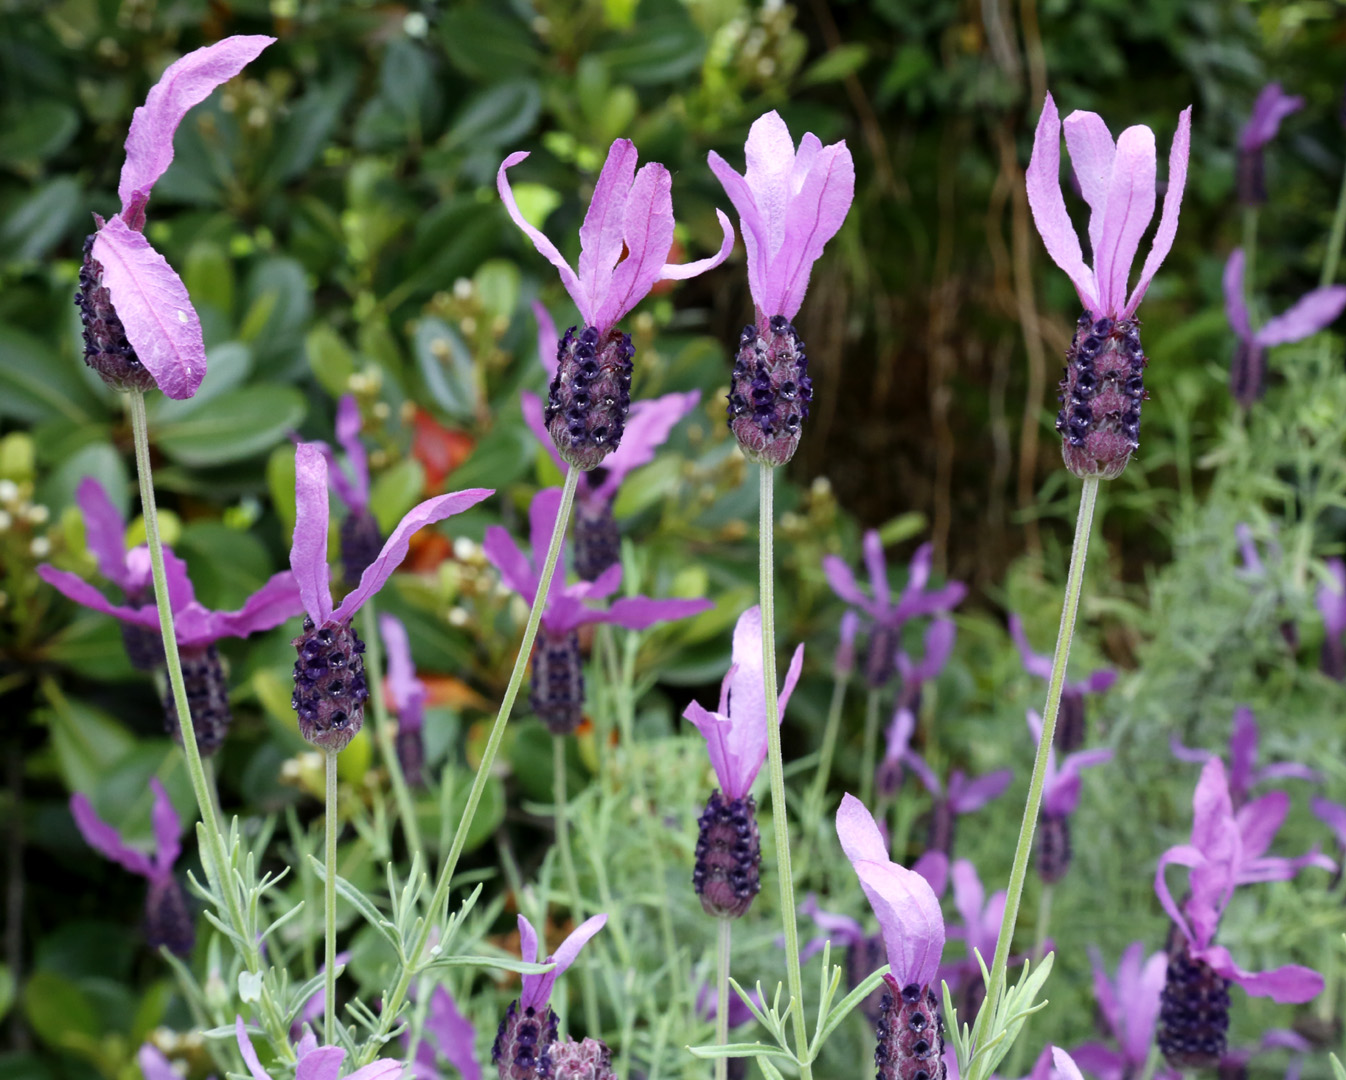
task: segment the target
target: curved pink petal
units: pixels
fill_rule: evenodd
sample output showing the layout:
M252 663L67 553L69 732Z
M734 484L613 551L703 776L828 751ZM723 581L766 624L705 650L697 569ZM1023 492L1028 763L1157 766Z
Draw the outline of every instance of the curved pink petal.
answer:
M790 698L801 674L804 655L804 645L800 643L795 650L781 686L778 697L778 717L783 720Z
M295 1080L339 1080L341 1065L345 1058L346 1050L336 1046L313 1047L307 1054L301 1054L297 1063Z
M1248 706L1240 706L1235 709L1230 745L1230 761L1228 778L1231 791L1246 793L1251 786L1258 753L1259 731L1253 711Z
M1024 668L1029 674L1039 678L1050 679L1052 666L1051 658L1034 652L1028 642L1021 617L1010 613L1008 620L1009 632L1020 654Z
M212 639L228 636L244 637L271 629L305 612L306 607L301 596L298 582L292 571L283 571L274 575L258 590L249 596L242 608L232 612L212 613L209 621Z
M1009 769L1001 769L969 780L956 770L950 780L948 793L949 803L956 813L965 814L974 812L1001 795L1013 780L1013 772Z
M88 798L82 792L71 796L70 809L77 826L87 844L106 858L132 873L149 879L156 877L156 870L149 856L126 845L117 830L100 819Z
M765 296L765 278L772 251L767 222L746 179L730 166L718 153L711 151L708 157L709 167L720 182L739 215L741 233L745 246L750 292L760 307L760 298Z
M1245 256L1242 248L1236 248L1231 253L1226 262L1222 277L1222 285L1226 314L1231 326L1237 335L1244 340L1251 341L1253 336L1244 288Z
M843 613L839 624L838 643L833 662L834 674L837 679L848 679L855 666L855 642L859 627L859 617L855 611L849 609Z
M539 938L530 921L520 913L517 919L517 925L520 936L521 959L528 963L538 963L540 957ZM523 978L537 978L540 976L523 976Z
M236 1017L236 1039L239 1050L254 1080L270 1080L269 1076L262 1066L248 1034L241 1015Z
M319 627L330 619L333 611L327 553L329 523L327 463L322 451L311 444L300 443L296 448L296 515L290 559L290 564L306 611Z
M548 956L544 962L555 962L555 967L545 975L523 975L523 990L520 997L522 1007L542 1008L546 1006L557 978L572 965L583 947L607 922L607 914L600 914L591 917L574 930L557 949L555 953Z
M469 489L435 497L419 504L406 514L394 529L374 562L364 571L356 588L345 597L332 616L337 621L347 620L371 597L381 588L406 557L411 536L422 528L469 509L494 493L494 489Z
M1304 107L1305 99L1300 96L1285 95L1279 83L1273 82L1266 85L1259 93L1248 120L1240 133L1239 146L1243 151L1254 151L1264 146L1275 137L1283 120L1290 115Z
M1111 760L1114 752L1110 749L1097 749L1070 754L1064 758L1056 775L1049 784L1041 805L1048 815L1060 817L1072 814L1078 805L1082 784L1080 773L1082 769L1103 764Z
M1234 963L1226 948L1219 946L1211 946L1193 954L1207 963L1219 974L1237 983L1251 996L1269 997L1280 1004L1300 1004L1313 999L1322 991L1324 984L1323 977L1311 969L1297 965L1287 965L1265 972L1248 972Z
M973 931L980 925L985 898L985 891L974 866L968 859L958 859L953 862L950 872L953 887L954 903L970 939Z
M789 208L796 155L793 140L784 121L776 111L772 110L758 118L751 126L745 145L745 167L744 179L761 213L765 229L766 246L763 252L768 262L773 264L786 239Z
M1114 166L1116 147L1106 124L1098 114L1077 110L1065 119L1063 128L1071 162L1083 196L1091 211L1088 229L1092 251L1096 257L1100 246Z
M937 897L941 897L947 888L949 876L949 861L946 853L936 850L930 850L921 855L911 867L912 871L924 878L931 887Z
M400 1061L389 1059L379 1059L354 1071L346 1080L394 1080L404 1072L404 1067ZM465 1072L462 1080L470 1080ZM335 1075L331 1080L336 1080Z
M1346 850L1346 806L1331 801L1324 798L1315 796L1310 801L1310 807L1315 816L1332 830L1336 836L1338 843L1342 848Z
M643 630L658 623L674 621L695 616L714 607L714 603L707 599L658 599L639 596L619 599L605 612L595 612L596 618L587 621L601 621L633 630Z
M1194 932L1174 899L1166 881L1165 870L1170 865L1184 866L1190 869L1200 866L1205 860L1203 854L1196 848L1190 845L1175 845L1163 853L1158 860L1155 878L1155 891L1163 909L1188 941L1198 947L1209 941L1214 929L1213 923L1201 927L1202 931L1209 930L1208 934L1203 933L1201 938L1194 937Z
M71 600L83 606L131 624L157 631L160 625L156 607L152 604L139 608L117 605L107 600L98 589L71 572L58 570L48 564L42 564L37 567L39 577Z
M853 866L879 921L893 975L901 987L914 983L922 987L930 985L936 979L945 939L945 928L939 902L928 882L919 875L885 859L884 861L853 861Z
M827 912L818 906L816 894L809 893L799 907L800 914L809 916L824 933L839 944L851 945L863 941L866 936L863 926L856 920L848 916Z
M482 1080L482 1069L475 1052L475 1032L470 1022L459 1010L452 996L444 985L439 985L433 993L424 1029L435 1041L440 1051L459 1072L462 1080Z
M346 394L339 400L336 418L336 438L346 452L353 479L347 486L349 494L342 498L353 508L363 508L368 505L370 490L370 480L367 454L360 440L362 421L358 403L352 395Z
M100 482L89 475L81 481L76 491L76 501L83 515L85 526L86 545L94 556L100 572L105 579L126 589L128 581L125 540L126 523L122 515L111 502Z
M538 584L538 578L528 557L523 553L507 530L503 526L492 525L486 531L482 546L483 554L497 569L506 585L521 595L530 606L533 602Z
M700 390L684 393L672 393L656 398L639 401L632 405L620 446L605 459L606 478L592 491L595 496L607 499L614 498L621 483L629 473L653 460L657 449L666 442L673 428L697 407L700 400Z
M1068 1052L1061 1048L1052 1046L1051 1051L1052 1060L1057 1076L1066 1080L1083 1080L1079 1068Z
M1191 105L1181 113L1169 156L1168 183L1158 227L1140 276L1127 302L1123 317L1131 318L1143 298L1154 275L1171 249L1177 230L1189 159L1191 122Z
M733 718L745 720L751 718L762 727L763 746L766 738L765 727L766 707L764 686L763 635L760 606L755 605L742 613L736 622L732 643L732 666L727 688L728 712Z
M863 557L870 580L872 594L877 604L887 606L890 595L890 589L886 571L886 563L882 540L878 531L870 529L864 533L862 545ZM917 591L921 588L918 584Z
M1073 1050L1073 1057L1080 1068L1101 1080L1122 1080L1128 1063L1124 1055L1100 1043L1092 1042L1079 1045Z
M596 298L596 309L592 323L602 335L645 297L657 281L673 242L674 226L671 195L671 174L660 163L648 163L637 172L624 208L623 234L628 254L615 268L601 297Z
M378 619L380 633L387 652L387 669L386 684L399 715L399 730L415 730L421 728L423 707L427 692L425 684L417 677L405 625L393 615L383 612Z
M1316 289L1306 294L1284 313L1268 320L1256 333L1255 340L1257 344L1268 347L1299 341L1327 328L1336 320L1346 306L1346 286L1337 285Z
M1146 1060L1155 1031L1161 1007L1161 993L1166 980L1168 957L1161 951L1156 951L1146 958L1136 981L1130 984L1127 990L1124 1007L1126 1019L1124 1035L1120 1041L1128 1057L1138 1064Z
M507 170L529 157L529 151L514 152L505 158L497 171L497 190L508 214L519 229L526 234L538 252L558 270L563 285L587 322L593 325L592 310L588 308L584 291L578 278L560 252L544 234L529 223L523 216L512 193L507 176Z
M714 255L687 263L679 264L666 263L662 266L657 280L688 280L719 266L727 259L734 247L734 231L727 216L718 207L715 211L722 230L722 245Z
M134 231L118 217L111 218L96 233L91 256L101 264L105 286L136 355L164 395L178 400L193 397L206 373L206 356L199 318L181 278L141 233Z
M741 737L745 732L736 732L733 722L727 717L707 710L694 700L686 706L682 715L696 727L706 740L709 760L725 798L731 800L742 798L751 789L757 770L741 768L742 758L735 752L734 741L736 733Z
M824 557L822 564L825 576L834 593L842 600L874 616L877 605L866 596L857 585L853 574L846 562L838 556L830 554Z
M157 873L162 876L170 873L181 852L181 821L162 784L157 777L151 777L149 783L154 795L152 821L156 844L154 866Z
M531 306L537 325L538 359L550 378L554 378L559 368L558 348L559 337L555 323L545 306L539 300L534 300Z
M164 1054L151 1043L143 1043L137 1053L137 1060L145 1080L181 1080L178 1074Z
M1123 1030L1123 1014L1118 993L1123 981L1121 973L1134 949L1138 957L1144 946L1137 942L1126 950L1119 965L1118 980L1118 987L1115 988L1104 966L1100 951L1096 946L1090 945L1088 950L1092 971L1093 991L1097 1006L1108 1028L1115 1038L1120 1038Z
M547 488L536 493L529 505L529 527L532 565L535 569L536 579L540 584L541 574L559 513L562 493L560 488ZM564 589L564 565L558 561L558 567L552 578L546 603L550 609Z
M845 141L820 149L803 183L790 200L784 243L768 286L776 301L771 308L762 307L766 315L781 314L792 320L801 306L813 265L822 254L825 244L838 232L846 217L854 197L854 163Z
M1153 216L1156 196L1157 157L1153 132L1148 127L1137 125L1124 130L1118 139L1106 210L1098 249L1094 254L1094 267L1099 290L1099 301L1106 314L1119 315L1125 303L1127 284L1132 264L1141 240Z
M1203 764L1213 756L1211 751L1200 750L1187 747L1179 741L1178 736L1175 734L1170 736L1169 748L1172 755L1181 761L1194 764Z
M860 800L847 793L843 797L836 815L836 829L843 851L852 863L859 861L881 862L888 858L886 842L872 815Z
M613 271L622 256L624 245L625 210L631 194L638 156L634 144L628 139L617 139L611 145L598 179L583 223L580 229L581 249L578 265L578 277L590 310L598 312L608 291Z
M1096 314L1103 314L1096 295L1094 275L1084 262L1080 243L1066 208L1060 185L1060 154L1061 126L1058 112L1052 96L1048 93L1035 133L1032 155L1025 173L1026 190L1035 224L1050 257L1071 279L1084 306Z
M132 220L127 223L138 230L143 219L143 208L153 186L174 159L173 142L175 131L188 111L211 94L217 87L235 76L276 39L268 35L232 36L188 54L169 66L149 93L144 105L134 111L125 145L126 159L121 173L118 190L124 214L130 213Z

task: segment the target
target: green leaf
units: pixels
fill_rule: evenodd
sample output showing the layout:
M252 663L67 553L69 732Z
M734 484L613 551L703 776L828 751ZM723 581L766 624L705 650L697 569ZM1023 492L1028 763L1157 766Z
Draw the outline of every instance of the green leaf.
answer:
M397 953L401 956L401 944L397 937L393 926L364 894L348 881L338 875L336 879L335 888L337 893L352 906L371 927L384 937ZM326 867L322 862L310 854L309 861L320 882L326 883Z
M150 428L161 427L207 411L226 393L243 385L253 370L253 351L243 342L233 341L209 349L207 355L207 373L197 393L188 399L176 400L156 394L149 411Z
M854 42L836 46L807 68L799 77L798 86L809 86L839 81L859 71L870 58L870 48L862 43Z
M195 305L209 304L226 316L233 317L236 292L236 281L232 262L221 245L211 240L199 240L193 244L189 250L183 269L183 279Z
M541 58L528 28L518 19L491 9L489 5L454 5L447 10L440 24L440 39L452 64L468 76L488 82L500 81L540 67Z
M58 706L44 711L42 715L47 719L60 770L67 787L73 791L92 791L106 771L135 746L135 737L108 715L75 699L59 699Z
M248 309L246 324L250 334L239 331L239 337L253 346L259 369L276 378L286 377L302 366L303 334L312 318L313 300L306 273L299 261L276 255L260 263L247 278L244 301Z
M296 428L305 415L306 403L299 391L290 386L258 385L230 391L220 396L204 415L194 415L175 423L168 423L151 430L151 437L169 458L186 466L205 466L229 463L264 453L283 439L288 432Z
M688 14L670 14L657 16L643 21L621 39L622 43L601 51L598 56L606 64L614 83L628 82L635 85L653 85L675 81L697 70L705 54L706 44L701 33Z
M753 1058L774 1057L794 1062L798 1060L793 1053L759 1042L753 1043L735 1043L711 1046L689 1047L689 1052L698 1058L707 1059L752 1057Z
M0 1019L4 1018L9 1012L15 1002L15 982L12 971L7 964L0 963Z
M0 417L8 417L32 423L60 417L83 423L103 413L103 409L70 360L50 349L46 343L20 330L0 324Z
M531 466L537 442L525 425L499 424L477 444L469 458L452 475L453 485L459 489L480 486L488 486L498 489L506 488L526 474Z
M503 147L523 139L533 128L541 111L542 101L541 89L533 79L520 79L499 83L471 97L458 112L444 140L444 145L449 148L470 147Z
M817 1032L811 1046L811 1053L816 1055L831 1034L850 1013L865 1000L882 981L884 975L890 971L889 965L885 966L868 976L829 1013Z
M319 323L308 334L305 340L305 351L310 369L321 386L331 395L337 398L349 391L349 378L356 372L355 355L336 331L326 323Z
M1346 1080L1346 1069L1335 1053L1330 1053L1329 1056L1331 1062L1335 1080Z
M264 170L265 180L272 185L282 184L307 172L329 140L354 87L354 76L342 71L331 84L315 86L289 106L287 115L280 126L273 153Z
M42 1041L55 1048L78 1050L87 1048L101 1035L102 1027L98 1011L83 990L76 984L54 973L39 971L28 978L23 990L23 1009L29 1025Z
M130 482L124 458L114 447L104 442L97 442L77 450L58 465L44 478L38 490L39 502L53 508L73 506L78 485L87 477L92 477L99 481L115 506L127 506Z
M430 970L463 967L479 967L523 974L544 974L553 969L555 964L543 964L529 963L506 956L450 956L436 958L425 964L420 970Z
M62 176L45 183L17 204L4 222L0 237L9 258L16 262L39 259L47 255L75 223L84 205L84 192L72 177Z
M382 535L387 536L401 519L416 503L423 490L425 481L423 468L417 460L407 457L379 475L372 485L370 496L370 509L378 522Z
M0 115L0 162L8 164L33 164L53 156L69 145L79 127L79 114L73 107L57 101L40 100L23 105L13 105Z
M415 330L414 345L418 369L430 395L441 409L459 419L471 418L475 412L478 399L472 355L456 331L438 318L428 317L419 321Z

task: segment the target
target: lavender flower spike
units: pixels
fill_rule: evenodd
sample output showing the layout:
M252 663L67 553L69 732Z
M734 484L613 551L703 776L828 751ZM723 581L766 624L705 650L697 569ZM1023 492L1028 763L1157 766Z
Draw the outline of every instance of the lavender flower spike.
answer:
M1328 581L1318 587L1316 598L1316 605L1324 623L1325 635L1321 654L1320 667L1324 674L1339 682L1346 681L1346 644L1342 641L1346 632L1346 562L1338 558L1331 558L1326 561Z
M414 787L423 786L424 747L423 742L424 711L427 694L426 685L417 677L404 624L393 615L382 613L377 620L388 658L386 686L398 718L396 749L400 767L408 784Z
M630 140L618 139L611 146L580 232L581 248L577 274L551 241L521 215L508 181L507 170L529 157L528 152L514 152L505 159L497 172L497 189L510 217L558 271L585 324L578 336L572 326L558 344L558 371L552 382L545 414L546 426L562 457L575 468L592 469L621 444L627 418L633 351L629 336L616 331L615 324L648 294L657 281L690 279L720 264L732 250L733 230L726 215L717 210L724 237L718 254L686 265L665 264L674 234L670 173L662 164L648 163L636 172L637 152Z
M1143 1073L1160 1011L1160 997L1165 981L1167 956L1160 950L1146 957L1144 943L1134 942L1123 952L1118 964L1115 980L1108 977L1098 950L1092 946L1089 951L1093 969L1094 993L1099 1012L1118 1049L1114 1049L1100 1042L1092 1042L1076 1047L1073 1055L1081 1067L1102 1080L1122 1080Z
M1176 234L1189 154L1191 107L1181 112L1170 155L1168 185L1154 241L1134 288L1127 294L1130 270L1155 206L1157 159L1154 133L1142 125L1124 130L1115 143L1104 121L1095 113L1076 111L1065 120L1065 136L1085 200L1091 209L1088 230L1094 265L1085 265L1080 242L1067 211L1060 184L1060 119L1054 102L1048 94L1036 131L1032 156L1026 174L1027 193L1035 222L1050 257L1070 277L1086 310L1078 321L1061 390L1062 407L1056 425L1063 438L1063 457L1069 470L1079 477L1111 479L1121 474L1138 441L1145 360L1134 315L1155 273L1170 250Z
M1117 674L1113 669L1101 668L1085 679L1063 684L1054 746L1065 753L1077 750L1085 741L1087 725L1085 695L1105 693L1116 682ZM1019 651L1024 668L1031 675L1050 681L1052 662L1050 657L1033 651L1025 633L1022 620L1012 613L1009 617L1009 632Z
M1271 780L1292 779L1321 782L1322 776L1310 767L1294 762L1277 763L1257 768L1259 745L1259 730L1253 710L1246 706L1239 706L1235 710L1229 748L1228 782L1232 805L1237 811L1244 806L1253 788L1257 785ZM1176 758L1186 762L1202 764L1216 755L1211 752L1191 749L1183 745L1173 735L1169 747Z
M755 605L739 616L734 633L731 666L722 684L718 711L712 712L692 701L682 714L705 736L709 757L720 787L712 793L701 818L692 882L706 912L717 917L738 917L745 913L760 888L760 841L751 788L766 757L768 736L766 699L764 694L761 609ZM802 669L804 646L797 646L778 698L778 721L782 719Z
M200 322L182 280L144 236L145 210L154 185L174 159L173 136L185 113L234 76L276 39L265 36L233 36L184 56L169 66L134 114L125 145L126 155L118 190L122 209L106 222L95 214L97 230L86 242L77 296L84 328L85 362L117 390L147 390L156 386L172 399L193 397L206 372L206 358Z
M619 589L622 577L621 565L613 565L594 581L565 585L563 573L554 574L541 618L538 639L533 656L531 703L535 713L555 735L573 732L583 719L584 684L578 628L586 624L606 623L640 631L661 622L690 617L714 606L709 600L654 599L643 596L625 597L614 602L606 609L591 607L588 602L606 599ZM541 568L560 506L561 492L553 488L537 492L529 508L532 558L524 554L503 526L487 528L482 551L500 573L503 581L532 605L540 582Z
M151 948L165 947L178 956L190 955L195 941L194 927L184 894L173 873L174 864L181 852L181 821L158 777L152 777L149 783L154 795L152 816L155 850L152 857L126 845L117 830L100 819L88 798L81 792L71 796L70 809L81 834L90 847L128 871L146 879L149 885L146 902L145 937Z
M1336 285L1316 289L1306 294L1281 315L1271 318L1254 333L1245 300L1244 278L1245 258L1242 248L1236 248L1227 260L1223 277L1223 288L1227 317L1238 338L1230 375L1231 392L1240 407L1249 408L1265 392L1266 350L1271 347L1300 341L1327 328L1346 307L1346 286Z
M708 162L738 212L747 256L749 283L757 318L740 335L728 407L729 426L749 460L775 466L789 461L796 450L813 394L803 344L791 322L801 306L812 266L845 219L854 196L854 163L844 140L824 147L815 135L806 132L797 150L784 120L773 110L754 121L745 146L746 169L742 176L712 150Z
M316 1038L311 1031L306 1031L296 1047L297 1066L294 1073L305 1080L339 1080L346 1050L338 1046L319 1047ZM242 1017L236 1018L236 1038L238 1047L253 1080L274 1080L262 1066L258 1054L253 1046ZM396 1080L403 1072L402 1063L392 1059L379 1059L350 1073L344 1080Z
M942 1013L932 985L936 982L945 939L944 919L935 892L921 875L890 861L882 835L873 817L859 800L848 794L843 799L836 818L838 838L879 921L890 969L883 979L886 988L876 1029L875 1063L879 1080L945 1080Z
M1192 841L1172 847L1160 857L1155 879L1156 894L1183 938L1178 948L1171 953L1161 1003L1159 1045L1169 1063L1177 1069L1214 1066L1226 1049L1230 982L1238 983L1249 995L1270 997L1280 1003L1302 1003L1315 997L1323 988L1323 977L1308 968L1290 964L1261 974L1237 967L1226 948L1212 944L1220 916L1237 884L1290 878L1305 863L1323 864L1315 853L1295 860L1263 856L1288 808L1288 798L1278 792L1262 797L1235 815L1222 762L1214 757L1205 764L1194 794ZM1167 866L1175 864L1190 868L1190 890L1181 905L1175 902L1164 877Z
M1258 95L1249 119L1241 131L1238 148L1237 187L1239 201L1246 206L1256 206L1267 202L1264 169L1264 148L1276 135L1283 120L1304 107L1305 99L1300 96L1285 95L1279 83L1273 82L1266 85Z
M1040 830L1037 853L1037 866L1042 880L1050 884L1060 880L1068 868L1072 855L1069 819L1077 807L1081 792L1080 770L1109 762L1114 754L1110 748L1081 751L1067 755L1058 765L1055 748L1048 750L1040 820ZM1035 739L1040 741L1042 736L1042 718L1031 709L1026 712L1028 725Z
M343 749L361 728L368 692L362 656L365 646L350 622L359 608L379 590L406 557L411 536L424 527L468 509L494 493L487 489L474 489L438 496L418 504L397 524L375 560L365 570L355 588L335 607L331 596L327 558L328 528L328 466L320 447L302 442L296 449L296 518L290 562L306 614L302 634L291 641L299 655L294 667L295 689L292 700L302 736L308 741L333 752Z

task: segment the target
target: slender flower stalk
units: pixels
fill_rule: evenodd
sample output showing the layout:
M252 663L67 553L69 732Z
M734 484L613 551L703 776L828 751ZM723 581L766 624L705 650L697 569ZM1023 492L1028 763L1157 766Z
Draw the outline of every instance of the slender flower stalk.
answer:
M329 1045L333 1045L335 1037L335 983L337 971L336 950L336 917L337 837L338 831L337 808L337 750L324 748L325 777L325 834L324 917L325 923L324 1038Z
M571 917L577 922L583 918L584 910L569 834L567 794L566 740L564 735L553 735L553 795L555 835L570 901ZM601 1030L592 970L587 967L582 972L585 1017L587 1030L595 1035Z
M847 611L841 619L839 641L834 660L834 683L814 783L809 793L808 804L816 809L820 808L825 796L830 775L845 697L855 667L855 640L859 625L859 617L854 611Z
M716 1027L715 1040L717 1045L725 1046L728 1042L731 1002L730 998L729 977L731 962L732 919L723 918L718 920L716 982ZM715 1061L715 1080L727 1080L729 1059L723 1056Z
M865 805L870 805L873 798L880 720L880 689L871 686L867 692L860 764L861 800Z
M367 647L366 670L369 678L375 737L390 778L409 854L413 857L425 854L400 747L409 743L419 748L421 736L419 728L425 693L425 686L417 680L411 665L405 627L391 615L377 615L372 598L362 611L363 637ZM393 739L385 695L381 648L382 643L388 644L389 660L387 683L399 712L397 742Z

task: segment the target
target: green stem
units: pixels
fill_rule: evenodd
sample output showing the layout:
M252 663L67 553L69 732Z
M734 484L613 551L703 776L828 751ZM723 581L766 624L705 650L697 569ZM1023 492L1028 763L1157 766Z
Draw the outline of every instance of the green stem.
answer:
M849 673L838 672L835 678L814 784L809 796L809 804L821 808L825 799L840 723L840 719L849 680Z
M1052 746L1069 653L1072 642L1099 482L1097 478L1084 479L1062 612L1044 712L1042 730L1009 880L1006 903L991 971L991 978L983 1011L989 1017L996 1016L1007 979L1007 965L1043 793L1048 756Z
M729 986L732 920L728 918L719 918L717 949L716 1045L722 1046L728 1044L729 1028ZM728 1058L715 1058L715 1080L727 1080Z
M203 866L212 888L223 898L230 924L245 941L249 940L246 921L228 860L210 783L199 751L187 697L169 597L150 464L147 416L143 392L133 391L129 393L128 408L132 423L144 523L150 554L154 590L168 675L189 775L201 817L206 848ZM256 943L251 943L244 953L250 972L260 971L261 959Z
M801 1080L812 1080L812 1074L804 1004L789 838L789 829L779 725L779 710L775 651L773 466L761 463L759 503L759 568L765 703L767 712L768 764L772 804L773 831L775 836L781 914L785 935L788 990L794 1003L793 1023Z
M1336 207L1329 235L1320 281L1320 286L1324 287L1332 284L1336 278L1343 242L1343 238L1346 234L1346 171L1344 171Z
M439 913L447 903L452 877L491 773L508 720L522 683L555 571L572 508L580 471L572 467L567 475L555 524L514 667L491 730L462 815L439 873L428 910L399 977L384 1000L380 1031L367 1042L361 1053L358 1065L369 1064L382 1046L381 1038L395 1023L432 933L439 926Z
M576 869L571 849L567 816L567 778L565 736L553 735L554 788L553 792L555 833L570 903L572 920L578 925L585 917ZM601 1030L593 972L590 965L585 964L581 967L586 1025L590 1036L598 1038Z
M324 1040L327 1045L335 1045L336 925L337 829L337 772L338 752L329 749L324 751L325 765L325 857L324 868L325 982Z
M860 779L861 801L866 807L872 805L873 791L876 766L879 719L879 689L871 687L868 692L866 700L866 710L861 760L861 775Z
M397 755L384 695L383 676L382 639L379 635L374 602L370 599L362 609L364 636L366 646L365 669L368 682L374 722L374 733L392 785L410 858L419 855L424 859L424 851L413 800Z

